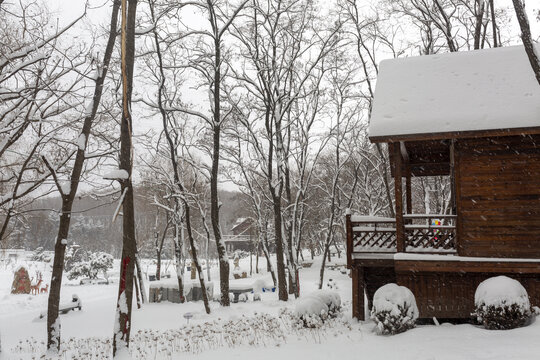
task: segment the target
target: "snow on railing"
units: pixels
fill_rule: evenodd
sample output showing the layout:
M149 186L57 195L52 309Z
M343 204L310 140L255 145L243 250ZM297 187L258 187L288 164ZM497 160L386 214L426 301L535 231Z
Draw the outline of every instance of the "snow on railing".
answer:
M442 214L403 214L404 224L402 229L405 252L438 253L455 253L455 225L456 215ZM397 252L398 231L395 218L385 217L353 215L348 214L346 218L347 234L347 251L349 264L351 263L352 253L382 253Z

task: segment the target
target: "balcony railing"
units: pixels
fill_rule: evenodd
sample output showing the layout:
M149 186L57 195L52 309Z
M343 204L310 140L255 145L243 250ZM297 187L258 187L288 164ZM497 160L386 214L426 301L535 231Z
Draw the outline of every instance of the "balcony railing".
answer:
M398 246L399 238L395 218L351 215L347 215L347 251L350 258L353 253L396 253L398 248L402 248L406 252L437 253L455 253L455 226L456 216L444 214L403 214L402 247Z

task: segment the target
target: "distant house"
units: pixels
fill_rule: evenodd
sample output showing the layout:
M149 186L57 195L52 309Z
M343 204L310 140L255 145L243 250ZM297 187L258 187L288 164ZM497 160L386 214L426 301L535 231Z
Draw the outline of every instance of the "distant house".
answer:
M26 250L22 249L0 249L0 257L6 260L8 259L16 261L16 260L20 260L25 259L27 254Z
M231 229L232 235L225 235L224 238L225 245L228 252L233 252L237 250L241 250L249 252L253 250L254 243L256 239L256 229L253 218L238 218L237 220Z
M540 89L522 46L390 60L381 63L368 135L373 143L388 143L392 175L395 181L395 218L368 217L357 214L347 214L347 265L352 270L353 292L353 316L364 319L364 293L370 303L377 288L387 283L394 282L408 287L416 297L421 317L468 318L473 310L475 289L482 280L492 276L505 275L519 280L528 292L532 305L540 306ZM452 184L453 214L412 214L411 177L449 176Z

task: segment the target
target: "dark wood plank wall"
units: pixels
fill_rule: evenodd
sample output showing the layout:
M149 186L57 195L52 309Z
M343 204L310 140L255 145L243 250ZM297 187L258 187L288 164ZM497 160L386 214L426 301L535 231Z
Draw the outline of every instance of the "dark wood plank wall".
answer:
M409 288L415 296L421 319L434 317L443 318L469 318L474 309L474 295L477 287L484 279L501 274L488 273L430 272L424 272L414 273L397 271L396 274L398 284ZM540 275L536 274L503 274L518 280L524 286L528 293L532 306L540 306Z
M458 229L458 255L471 256L529 258L540 258L540 135L535 135L491 138L461 139L456 142L456 165Z

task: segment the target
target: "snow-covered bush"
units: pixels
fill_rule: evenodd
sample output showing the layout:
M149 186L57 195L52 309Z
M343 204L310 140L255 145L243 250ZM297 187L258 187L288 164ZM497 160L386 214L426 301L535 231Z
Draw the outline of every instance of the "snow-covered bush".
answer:
M325 320L329 317L333 318L338 316L341 310L341 300L339 294L328 290L318 290L298 300L294 313L298 320L298 324L304 327L309 327L311 328L320 327Z
M66 272L72 271L71 270L74 264L80 262L83 252L80 247L79 245L73 244L66 246L66 248L64 260L64 268Z
M51 257L45 253L44 248L42 247L37 247L34 251L32 255L32 259L33 261L42 262L49 262L51 261Z
M525 289L518 281L505 276L497 276L485 280L479 284L475 293L475 310L473 314L481 324L482 323L486 329L510 329L523 326L532 314L532 311L528 295Z
M67 275L70 280L76 279L82 277L92 279L96 279L99 273L101 272L106 280L108 278L107 271L113 267L113 256L104 252L97 252L95 253L89 253L87 261L81 261L73 264L71 270Z
M414 295L408 288L393 283L389 283L379 288L374 295L371 317L377 324L377 332L380 334L395 334L403 332L415 326L415 322L419 314Z
M311 293L306 297L314 297L320 299L328 308L328 315L331 317L336 317L341 311L341 299L338 293L333 291L327 290L318 290Z

